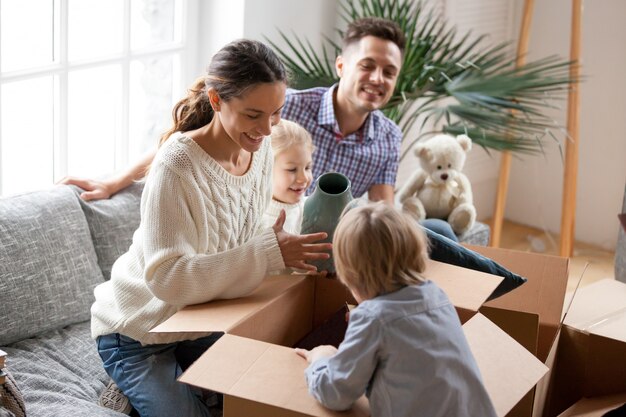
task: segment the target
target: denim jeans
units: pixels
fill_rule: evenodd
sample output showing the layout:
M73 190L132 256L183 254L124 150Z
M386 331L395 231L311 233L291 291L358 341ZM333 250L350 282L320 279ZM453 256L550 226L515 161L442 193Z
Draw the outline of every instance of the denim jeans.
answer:
M179 416L194 417L210 417L209 409L202 400L200 389L176 381L176 378L223 334L215 333L209 336L192 341L185 341L168 344L147 345L143 346L137 341L121 334L109 334L97 338L97 346L106 371L128 398L141 417Z
M447 221L441 219L431 218L421 220L420 224L426 229L430 230L443 236L458 243L458 238L450 225Z
M493 299L505 294L521 285L528 280L508 270L501 265L492 260L464 247L458 243L428 229L424 228L430 244L430 258L436 261L442 262L503 277L504 279L494 291L489 298L489 300Z

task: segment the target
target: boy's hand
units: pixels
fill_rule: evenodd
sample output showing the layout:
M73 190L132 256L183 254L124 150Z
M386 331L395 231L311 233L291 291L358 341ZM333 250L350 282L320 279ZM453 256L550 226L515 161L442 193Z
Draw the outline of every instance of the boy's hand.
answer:
M313 363L319 359L327 357L332 357L337 353L337 349L333 346L329 345L321 345L309 351L309 350L297 348L295 350L297 354L307 360L308 363Z

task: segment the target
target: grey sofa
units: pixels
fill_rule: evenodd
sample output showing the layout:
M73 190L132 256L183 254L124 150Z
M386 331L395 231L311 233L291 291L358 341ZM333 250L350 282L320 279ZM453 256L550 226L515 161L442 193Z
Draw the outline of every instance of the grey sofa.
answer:
M85 203L78 197L79 189L66 186L59 186L49 190L0 199L0 349L7 352L7 369L14 377L23 395L28 416L68 416L119 417L123 415L98 405L98 398L109 380L103 369L95 344L90 335L90 307L93 301L93 288L110 277L111 264L130 246L132 234L139 224L139 204L142 185L136 184L107 200Z

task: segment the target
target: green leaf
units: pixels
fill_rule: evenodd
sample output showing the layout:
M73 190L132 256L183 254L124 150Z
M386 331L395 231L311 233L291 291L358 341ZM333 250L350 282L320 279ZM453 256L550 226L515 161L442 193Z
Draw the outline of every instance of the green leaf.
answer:
M393 94L382 112L399 125L409 146L424 137L443 132L454 134L467 133L475 143L487 150L503 150L525 154L543 153L546 140L557 140L557 136L567 139L567 131L549 116L549 109L558 108L557 102L564 101L572 84L582 81L571 77L570 68L576 64L554 56L543 58L516 68L516 57L509 43L488 44L485 36L472 37L470 32L457 37L456 28L449 25L441 15L425 13L422 1L402 0L340 0L339 5L340 18L347 23L362 17L374 16L394 20L406 34L406 42L403 63ZM323 36L321 50L315 50L310 42L294 35L290 37L278 31L287 48L280 48L274 42L268 41L284 62L292 77L292 86L300 89L318 86L328 86L338 81L334 69L334 59L342 48L328 36ZM419 134L413 133L417 120L421 120ZM342 30L336 29L338 35L343 36ZM428 126L435 126L427 131Z

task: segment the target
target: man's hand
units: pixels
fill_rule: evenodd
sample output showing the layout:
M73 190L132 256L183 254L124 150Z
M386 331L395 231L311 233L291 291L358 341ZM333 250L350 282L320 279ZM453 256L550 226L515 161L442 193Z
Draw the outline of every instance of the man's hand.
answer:
M318 269L313 265L306 263L306 261L327 259L330 257L329 253L324 253L332 250L332 243L313 243L326 238L327 234L323 232L304 235L295 235L284 232L283 227L286 217L285 211L282 210L273 227L283 259L284 264L288 267L314 272Z
M337 353L337 349L333 346L329 345L321 345L309 351L309 350L298 348L295 349L295 351L298 355L307 360L308 363L313 363L319 359L327 357L332 357Z

